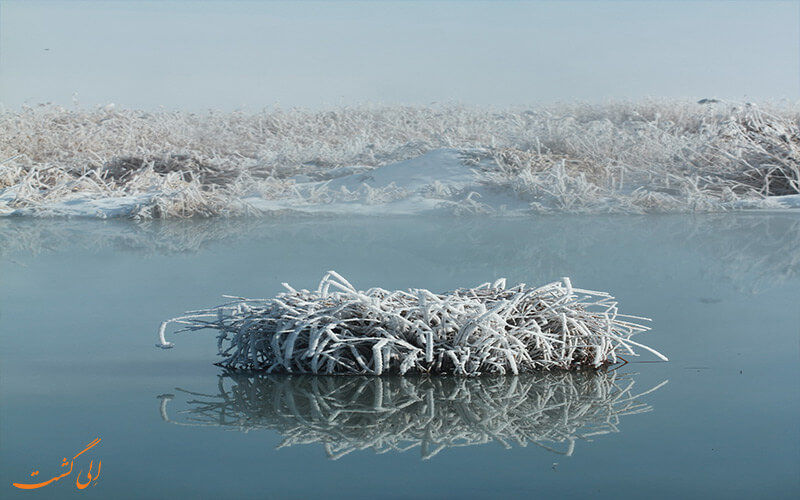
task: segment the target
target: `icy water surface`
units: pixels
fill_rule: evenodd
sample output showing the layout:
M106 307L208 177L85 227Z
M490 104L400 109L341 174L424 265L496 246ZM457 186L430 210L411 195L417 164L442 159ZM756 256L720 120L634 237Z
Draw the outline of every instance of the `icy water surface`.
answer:
M358 218L189 221L139 225L122 221L0 219L0 498L171 498L485 498L489 497L728 498L793 498L800 487L800 220L796 213L696 216L557 216L537 218ZM441 292L505 277L512 283L542 284L568 275L577 287L608 291L619 299L622 313L651 317L653 330L635 338L671 357L667 364L645 355L609 373L550 374L476 379L261 377L225 376L218 367L213 331L168 336L177 348L166 351L154 347L159 322L187 311L223 303L222 294L269 298L282 290L280 282L313 288L327 269L336 269L360 289L422 287ZM27 492L11 484L40 484L68 472L59 480Z

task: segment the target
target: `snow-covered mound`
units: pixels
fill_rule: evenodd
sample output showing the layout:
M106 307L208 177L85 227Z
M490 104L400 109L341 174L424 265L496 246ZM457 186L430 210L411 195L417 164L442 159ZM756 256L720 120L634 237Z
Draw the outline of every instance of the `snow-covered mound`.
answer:
M460 151L453 149L442 149L429 152L415 158L343 176L325 182L300 182L294 186L298 197L268 200L257 196L243 199L253 208L261 212L292 211L296 212L379 215L413 215L441 211L472 212L527 211L528 205L507 192L494 192L481 180L481 175L465 162ZM491 200L491 205L484 200Z
M226 114L148 113L100 108L92 112L47 107L0 113L0 216L63 216L153 218L255 215L281 212L359 214L417 214L434 212L512 214L559 212L597 213L704 212L737 209L784 209L800 207L800 112L792 106L775 107L708 102L704 104L671 101L599 106L579 106L532 110L484 110L455 107L369 107L320 112L298 110Z

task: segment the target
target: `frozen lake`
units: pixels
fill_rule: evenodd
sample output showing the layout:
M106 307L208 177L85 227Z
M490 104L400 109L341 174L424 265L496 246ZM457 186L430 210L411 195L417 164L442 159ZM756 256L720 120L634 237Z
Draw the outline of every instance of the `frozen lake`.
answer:
M0 497L166 498L183 495L193 498L450 498L525 497L692 498L789 498L800 488L800 216L796 213L729 213L720 215L375 218L363 217L291 218L135 223L124 221L0 218ZM223 294L269 298L282 291L281 282L312 289L328 269L336 269L360 289L378 286L389 289L424 288L441 292L507 277L510 283L543 284L568 275L577 287L607 291L618 298L621 312L653 318L652 330L635 338L670 357L666 364L645 353L610 374L457 379L221 377L213 331L167 336L176 349L156 349L158 323L187 311L221 304ZM75 472L32 493L12 487L11 483L40 483L63 473L62 458L70 459L99 437L101 441L74 460Z

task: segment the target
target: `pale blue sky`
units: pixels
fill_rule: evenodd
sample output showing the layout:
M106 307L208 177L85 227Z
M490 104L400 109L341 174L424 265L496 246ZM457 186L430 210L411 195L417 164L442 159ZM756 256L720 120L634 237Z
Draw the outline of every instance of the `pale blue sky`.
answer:
M457 102L480 105L504 105L658 97L716 97L735 100L800 99L800 3L796 1L565 1L372 1L216 2L34 1L0 0L0 103L8 110L47 101L71 106L74 94L84 107L113 102L126 108L201 110L259 109L276 105L314 107L372 103L404 103Z

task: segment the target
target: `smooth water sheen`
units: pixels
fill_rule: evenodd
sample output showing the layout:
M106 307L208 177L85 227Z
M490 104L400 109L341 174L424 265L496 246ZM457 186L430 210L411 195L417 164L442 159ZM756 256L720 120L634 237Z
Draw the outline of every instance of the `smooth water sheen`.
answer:
M794 498L800 482L800 215L759 213L698 216L558 216L535 218L289 218L171 222L143 225L122 221L2 219L0 226L0 497L9 498L362 498L606 497L611 498ZM653 330L635 338L671 357L667 364L644 355L609 373L547 374L473 379L227 376L218 367L213 331L167 336L177 347L167 351L155 348L158 324L185 311L224 303L223 293L265 299L282 291L281 282L311 289L328 269L336 269L357 287L423 288L441 292L500 278L536 286L568 275L577 287L607 291L619 298L621 312L653 318ZM68 462L98 437L101 441L74 459L73 472L32 492L14 488L11 483L38 484L66 472Z

